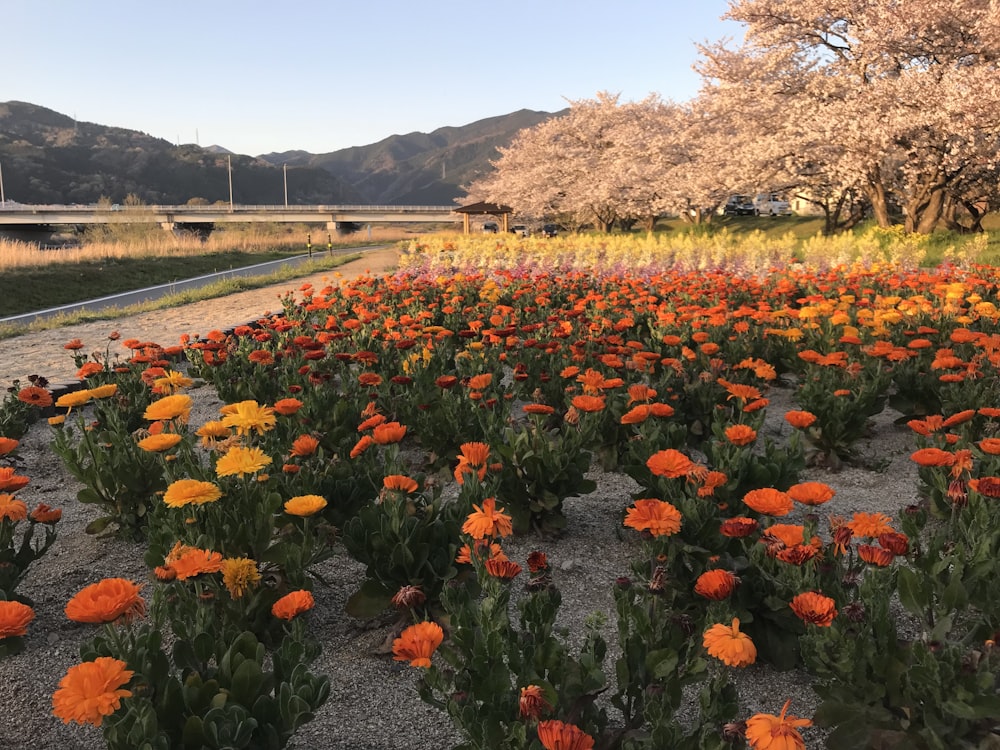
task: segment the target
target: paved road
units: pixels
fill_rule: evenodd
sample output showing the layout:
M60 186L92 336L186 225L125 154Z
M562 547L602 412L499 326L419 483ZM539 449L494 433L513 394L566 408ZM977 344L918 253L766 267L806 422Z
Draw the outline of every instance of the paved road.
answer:
M164 296L200 288L222 280L238 277L267 275L282 267L299 265L312 259L322 258L323 254L316 250L311 256L306 254L205 275L141 289L13 316L0 318L0 322L18 325L26 325L38 320L42 320L62 314L84 311L97 311L109 308L123 308L157 299ZM334 255L362 254L367 251L382 249L386 246L368 246L351 248L338 248L333 251Z

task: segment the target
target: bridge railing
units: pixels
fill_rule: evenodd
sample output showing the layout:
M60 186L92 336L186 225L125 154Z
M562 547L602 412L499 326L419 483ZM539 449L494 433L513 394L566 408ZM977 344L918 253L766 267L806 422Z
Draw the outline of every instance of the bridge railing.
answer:
M9 201L0 203L0 210L23 213L44 213L48 212L71 213L75 212L92 214L97 212L164 213L217 213L221 211L241 212L296 213L331 213L352 211L357 212L431 213L452 212L457 206L447 206L361 205L342 204L318 205L274 205L258 204L172 205L114 206L43 204L38 205L16 204Z

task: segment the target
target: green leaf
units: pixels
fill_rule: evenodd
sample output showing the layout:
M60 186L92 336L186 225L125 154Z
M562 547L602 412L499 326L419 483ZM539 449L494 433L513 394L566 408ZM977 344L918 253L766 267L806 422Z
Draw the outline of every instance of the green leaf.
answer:
M921 582L916 572L906 567L900 567L897 576L897 584L900 601L907 610L921 619L926 615L926 610L929 604L930 594L921 587Z
M110 524L114 522L114 518L110 516L105 516L91 521L85 528L85 532L88 534L98 534L104 531Z
M352 616L359 619L370 619L382 613L389 605L394 592L389 591L384 585L374 579L367 579L355 593L350 596L344 609Z

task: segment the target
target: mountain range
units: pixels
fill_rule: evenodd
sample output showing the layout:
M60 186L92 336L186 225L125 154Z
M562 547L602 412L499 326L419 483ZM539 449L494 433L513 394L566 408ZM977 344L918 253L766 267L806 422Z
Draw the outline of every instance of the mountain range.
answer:
M177 145L135 130L84 122L35 104L11 101L0 104L0 185L7 200L28 204L92 204L104 199L121 204L129 194L146 204L177 205L194 201L229 203L231 173L233 201L243 204L281 205L286 199L293 204L450 205L465 194L461 187L492 168L488 162L498 157L497 148L508 145L519 131L561 114L523 110L456 127L442 127L430 133L396 134L373 144L318 154L298 150L254 156L235 154L220 146Z

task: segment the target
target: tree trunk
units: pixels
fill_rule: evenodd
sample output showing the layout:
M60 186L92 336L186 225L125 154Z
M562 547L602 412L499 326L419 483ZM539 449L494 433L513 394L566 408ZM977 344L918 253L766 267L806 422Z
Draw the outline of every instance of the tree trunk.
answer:
M877 166L874 174L869 176L868 182L863 186L862 190L864 194L868 199L875 219L879 227L884 228L889 228L891 224L887 197L885 187L882 181Z
M908 202L904 228L906 232L915 232L921 234L929 234L935 229L942 214L946 197L942 185L920 190L912 201Z

